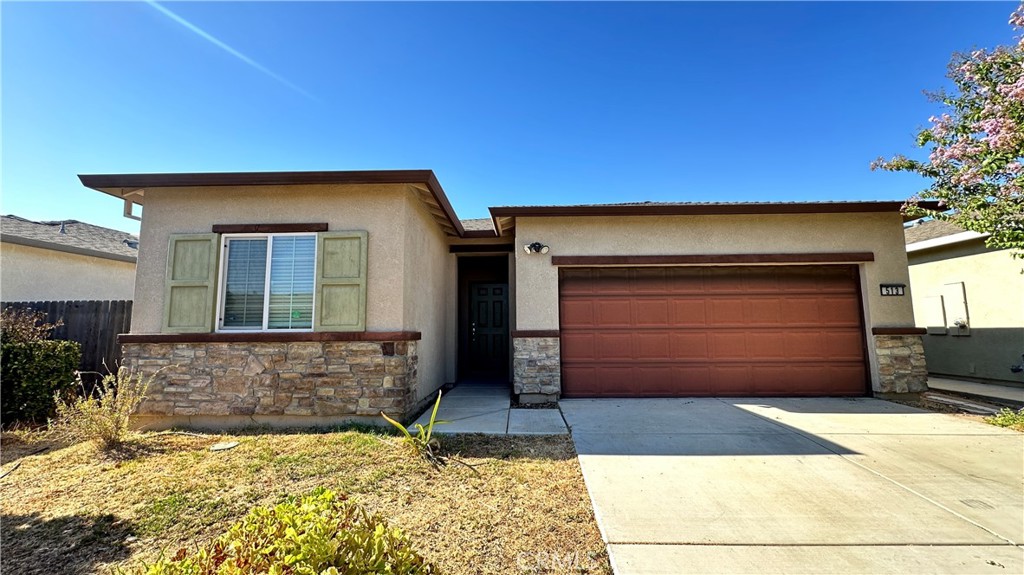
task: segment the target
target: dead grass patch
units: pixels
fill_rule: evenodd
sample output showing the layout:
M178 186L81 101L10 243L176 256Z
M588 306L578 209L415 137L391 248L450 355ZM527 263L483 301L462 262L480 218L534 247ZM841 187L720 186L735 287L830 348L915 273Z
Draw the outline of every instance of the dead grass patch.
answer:
M571 441L564 437L510 437L452 436L443 438L445 448L477 467L480 476L458 465L436 471L393 436L370 430L323 433L307 432L247 433L203 437L145 434L116 452L103 453L90 444L58 445L28 434L2 438L3 470L20 467L0 481L3 492L2 521L4 573L108 573L111 566L133 564L214 538L255 505L268 505L321 486L346 494L407 532L423 555L446 573L611 573ZM209 445L230 440L241 442L234 450L210 452Z

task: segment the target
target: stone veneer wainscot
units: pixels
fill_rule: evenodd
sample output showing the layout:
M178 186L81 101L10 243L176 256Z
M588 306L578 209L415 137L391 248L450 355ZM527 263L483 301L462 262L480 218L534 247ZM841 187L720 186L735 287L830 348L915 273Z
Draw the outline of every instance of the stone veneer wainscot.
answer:
M885 335L875 334L873 337L878 363L879 387L878 392L882 394L903 393L918 393L927 391L927 375L922 336L914 334L905 334Z
M417 343L412 341L304 341L286 343L264 342L127 343L123 344L123 364L141 373L157 375L137 413L146 416L374 416L382 411L405 418L417 407L414 394L417 383Z
M561 392L560 341L558 336L550 337L519 336L513 333L513 391L520 396L520 400L527 403L557 400Z

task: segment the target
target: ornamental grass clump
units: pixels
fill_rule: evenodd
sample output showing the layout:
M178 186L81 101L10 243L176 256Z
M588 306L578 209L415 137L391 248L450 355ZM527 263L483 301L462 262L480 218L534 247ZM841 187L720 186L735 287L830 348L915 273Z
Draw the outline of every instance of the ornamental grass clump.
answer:
M410 432L408 428L381 411L381 416L403 434L404 441L415 449L418 454L436 467L443 465L444 459L439 455L440 445L438 440L433 437L433 429L436 424L443 424L448 422L436 420L437 413L441 402L442 393L439 389L438 395L432 410L427 426L417 423L413 426L418 430L415 435Z
M130 418L144 398L149 386L156 375L146 377L122 366L115 372L106 374L90 393L78 379L81 394L66 401L59 393L55 395L56 418L50 422L50 430L59 437L73 441L97 441L106 451L120 447L131 436Z
M249 574L328 575L382 574L409 575L427 575L436 573L435 567L424 559L412 546L406 535L399 529L390 527L382 516L369 513L345 497L323 488L318 488L306 496L295 498L274 507L257 507L213 542L191 553L181 548L171 560L163 559L152 565L145 565L131 573L150 575L245 575Z

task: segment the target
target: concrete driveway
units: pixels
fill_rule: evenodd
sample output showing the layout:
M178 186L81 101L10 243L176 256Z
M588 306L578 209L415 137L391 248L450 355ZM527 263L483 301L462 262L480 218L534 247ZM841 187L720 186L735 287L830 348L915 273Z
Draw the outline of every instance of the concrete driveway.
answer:
M563 400L560 406L570 427L597 519L617 574L752 573L1024 573L1024 487L1024 434L875 399L825 399L641 399Z

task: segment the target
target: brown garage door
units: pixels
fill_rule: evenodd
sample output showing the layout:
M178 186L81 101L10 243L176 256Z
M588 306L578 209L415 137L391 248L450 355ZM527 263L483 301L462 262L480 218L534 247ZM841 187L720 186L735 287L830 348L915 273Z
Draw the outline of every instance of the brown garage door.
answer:
M617 268L563 268L560 272L560 317L563 396L568 397L694 396L865 395L867 386L857 269L852 266Z

